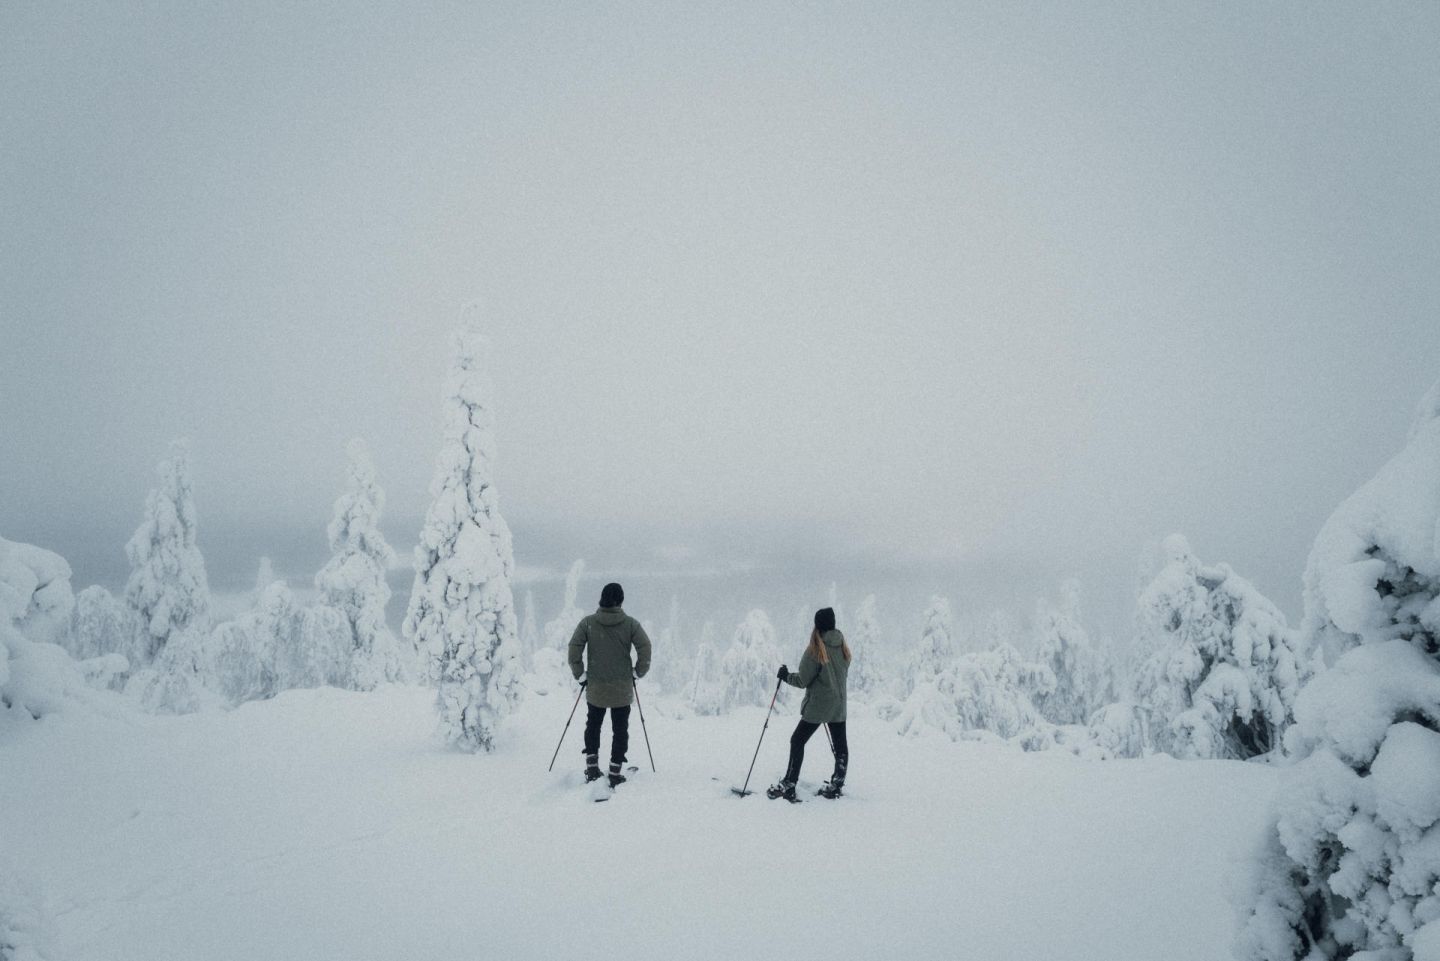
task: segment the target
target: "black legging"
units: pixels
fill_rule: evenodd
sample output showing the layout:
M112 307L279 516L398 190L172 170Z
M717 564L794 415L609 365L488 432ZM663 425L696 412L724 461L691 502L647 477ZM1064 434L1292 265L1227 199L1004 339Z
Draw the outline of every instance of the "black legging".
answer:
M799 774L804 759L805 745L818 728L820 724L801 720L798 724L790 740L790 756L785 781L792 783L798 782ZM843 781L848 767L848 747L845 722L828 722L835 755L835 765L832 780Z
M623 765L627 757L628 745L628 722L630 706L610 708L612 726L611 763L615 765ZM598 755L601 737L601 727L607 709L587 703L587 721L584 734L584 746L586 755Z

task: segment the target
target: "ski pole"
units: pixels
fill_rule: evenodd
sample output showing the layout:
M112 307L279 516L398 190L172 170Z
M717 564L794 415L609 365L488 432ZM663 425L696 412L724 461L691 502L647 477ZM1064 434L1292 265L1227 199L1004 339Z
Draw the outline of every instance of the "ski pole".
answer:
M564 731L562 731L562 736L550 763L548 770L553 772L553 766L557 757L565 735L577 709L580 698L584 691L584 684L582 684L577 694L576 700L566 724Z
M648 738L648 731L646 727L643 713L643 709L638 692L638 685L632 677L632 688L634 691L638 710L647 747L647 751L652 767L652 772L655 772L655 766Z
M732 787L731 791L743 797L748 795L748 782L752 774L764 736L779 692L782 681L777 680L775 691L771 702L754 756L743 787L738 791Z
M830 731L829 724L827 723L822 725L826 733L828 742L829 742L833 755L835 754L835 750L833 738Z

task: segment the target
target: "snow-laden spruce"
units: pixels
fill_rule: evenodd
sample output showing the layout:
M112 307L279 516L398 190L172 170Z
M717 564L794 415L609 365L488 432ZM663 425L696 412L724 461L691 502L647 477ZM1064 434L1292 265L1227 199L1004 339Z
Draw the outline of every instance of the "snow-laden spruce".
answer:
M211 601L204 561L197 544L196 514L186 445L178 440L171 445L169 457L157 466L161 484L148 494L143 521L125 547L132 568L125 590L126 601L139 613L147 635L146 663L156 658L174 636L190 630L205 631L209 625Z
M694 712L701 715L717 715L723 712L725 688L721 673L721 654L718 650L713 623L706 622L694 660L691 682L686 695L686 701Z
M582 559L576 559L567 573L563 607L554 619L546 623L544 629L546 645L553 648L566 649L578 623L588 612L578 606L578 594L579 582L584 573L586 562Z
M385 577L396 556L378 527L385 502L366 444L357 437L347 447L349 462L345 489L336 501L328 532L332 556L316 576L315 583L326 605L341 611L349 624L352 652L349 684L359 690L371 690L381 683L399 680L403 673L398 642L386 622L385 611L391 592Z
M1304 758L1284 774L1276 804L1277 817L1260 861L1237 954L1248 961L1324 961L1359 957L1379 961L1440 961L1440 388L1438 384L1422 402L1406 447L1342 505L1323 527L1311 552L1305 576L1304 636L1323 650L1326 665L1301 691L1285 747Z
M1100 657L1081 621L1079 581L1071 579L1062 583L1060 604L1055 607L1042 598L1037 604L1034 625L1036 660L1047 667L1054 682L1034 691L1035 706L1046 720L1057 725L1085 724L1096 709L1106 702L1109 693L1105 670Z
M1202 566L1182 536L1173 535L1165 540L1166 564L1141 595L1137 612L1138 640L1144 655L1136 674L1136 702L1148 717L1154 748L1178 758L1252 758L1280 748L1281 737L1294 718L1295 699L1305 674L1297 633L1290 629L1278 608L1226 565Z
M527 669L533 669L535 652L540 648L540 634L535 601L533 590L526 590L524 603L523 614L520 624L520 642L522 665Z
M499 509L494 472L494 419L483 364L488 344L474 322L464 322L454 337L454 358L445 389L443 442L431 487L432 498L414 555L415 577L403 631L424 658L430 678L437 681L441 734L448 743L469 750L492 750L499 721L510 712L519 694L519 646L512 588L514 569L512 537Z
M776 672L783 660L776 644L776 632L768 616L763 610L756 609L750 611L736 629L729 647L721 659L720 667L719 713L741 706L766 706L770 703L776 684ZM798 663L799 650L790 660Z
M948 599L936 596L932 599L923 616L923 624L918 645L909 664L907 687L913 691L916 685L936 677L952 664L959 650L955 637L954 619Z
M853 655L847 679L849 694L861 700L870 700L886 694L885 672L882 662L886 655L882 645L882 631L877 611L877 603L874 595L870 594L863 599L856 613L853 626L847 635Z

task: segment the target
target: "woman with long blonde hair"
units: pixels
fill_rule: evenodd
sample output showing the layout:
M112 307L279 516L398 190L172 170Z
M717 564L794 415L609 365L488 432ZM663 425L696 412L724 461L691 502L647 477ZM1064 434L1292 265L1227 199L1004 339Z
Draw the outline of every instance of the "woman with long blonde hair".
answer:
M852 655L842 633L836 629L834 609L824 608L814 614L814 628L798 669L793 673L783 664L777 674L780 680L807 691L801 706L801 718L790 740L789 764L784 778L767 790L767 796L773 799L783 797L792 802L797 802L796 787L804 756L805 745L822 723L828 726L835 754L834 773L817 794L832 799L841 796L848 765L848 745L846 737L846 689L848 668Z

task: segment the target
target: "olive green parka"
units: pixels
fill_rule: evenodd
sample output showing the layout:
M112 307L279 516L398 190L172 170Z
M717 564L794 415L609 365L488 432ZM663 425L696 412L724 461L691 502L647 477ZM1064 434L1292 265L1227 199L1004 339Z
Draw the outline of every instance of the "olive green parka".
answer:
M808 645L797 669L786 676L785 682L806 691L801 707L801 716L804 721L818 724L846 722L848 663L843 653L844 638L842 632L831 629L821 637L829 663L822 664L810 654Z
M587 702L597 707L608 708L628 706L633 702L633 677L645 677L651 662L651 642L639 622L625 613L621 607L599 609L579 622L568 645L568 660L573 675L577 680L584 674L588 674L586 690ZM632 666L631 653L633 648L637 656Z

